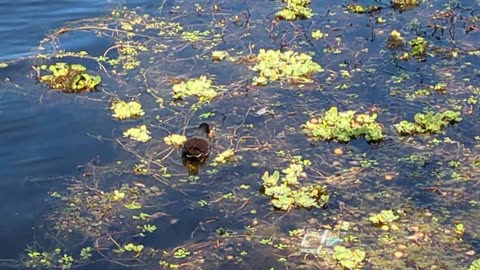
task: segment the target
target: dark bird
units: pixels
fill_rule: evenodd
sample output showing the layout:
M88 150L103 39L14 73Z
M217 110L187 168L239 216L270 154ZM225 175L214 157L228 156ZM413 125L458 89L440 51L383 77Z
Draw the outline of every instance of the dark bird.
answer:
M187 139L182 148L182 155L185 159L193 161L204 162L208 156L210 152L210 143L209 139L210 129L209 125L206 123L202 123L198 128L196 135Z

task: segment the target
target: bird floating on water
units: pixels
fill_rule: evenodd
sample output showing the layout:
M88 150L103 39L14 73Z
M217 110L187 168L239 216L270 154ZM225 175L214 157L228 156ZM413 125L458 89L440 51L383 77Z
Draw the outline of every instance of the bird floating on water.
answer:
M210 132L210 126L206 123L201 123L197 130L197 134L187 139L182 148L182 157L192 161L204 162L207 158L210 153L210 142L209 138Z

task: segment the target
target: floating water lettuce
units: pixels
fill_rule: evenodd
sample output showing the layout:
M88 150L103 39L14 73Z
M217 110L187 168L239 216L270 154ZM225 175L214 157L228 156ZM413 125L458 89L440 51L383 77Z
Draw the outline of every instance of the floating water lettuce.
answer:
M314 207L319 208L324 206L329 201L329 196L326 187L318 185L299 186L298 177L307 177L302 166L311 164L310 161L298 159L293 159L288 168L282 170L283 176L276 169L271 176L267 170L262 177L264 192L264 194L272 197L271 203L275 207L282 210L289 210L292 208L310 208Z
M130 119L140 117L144 115L145 113L142 108L142 106L139 102L135 101L125 102L127 101L119 100L121 101L116 101L112 102L112 104L110 108L115 113L111 116L113 117L121 120L126 119Z
M313 118L302 126L304 133L316 140L336 140L342 142L347 142L357 137L364 136L367 141L377 141L381 140L385 137L382 132L382 128L380 124L376 123L377 114L358 114L354 111L339 112L337 107L331 107L325 114L324 116Z
M234 158L235 154L235 150L230 148L218 154L212 162L212 165L216 165L225 163Z
M230 56L228 51L213 51L211 55L211 60L214 61L221 61L225 59Z
M175 134L171 134L165 137L164 138L164 142L168 145L170 145L178 147L182 146L187 139L184 135Z
M473 261L471 265L469 266L468 270L480 270L480 259L476 259L478 260Z
M360 249L349 249L342 246L335 246L333 255L332 256L337 262L339 264L346 269L356 269L360 266L366 255L365 251L364 251Z
M256 58L257 64L251 69L258 72L259 76L253 78L253 85L266 85L268 82L286 79L290 82L295 82L304 83L313 82L310 78L313 73L324 71L320 65L313 61L311 56L307 54L295 52L290 50L283 52L279 50L270 50L260 49Z
M173 85L172 89L173 91L173 98L178 99L183 99L192 96L199 97L199 103L207 103L222 92L221 88L217 86L213 86L212 80L207 78L208 77L203 75L198 78L193 79Z
M285 3L286 1L286 5L281 11L277 12L276 16L281 19L288 20L294 20L298 18L303 19L307 19L312 17L313 15L313 10L309 7L308 6L311 2L311 0L284 0Z
M391 49L397 49L401 48L405 46L405 42L400 32L396 30L392 30L389 37L387 41L387 47Z
M63 92L70 93L89 91L93 90L101 81L101 77L98 75L91 75L86 72L86 67L78 64L74 64L70 65L66 63L59 62L51 66L43 65L39 68L40 72L46 71L50 73L50 74L40 76L40 81L45 82L51 89L62 90Z
M399 219L399 216L395 214L392 210L382 210L380 213L373 215L370 216L368 220L374 224L381 227L383 230L387 230L390 228L390 224L396 220ZM391 227L396 227L394 226L393 226Z
M427 46L428 44L424 37L417 37L416 38L410 41L409 43L412 48L411 49L411 54L420 60L424 60L426 58L427 54Z
M391 3L393 7L398 9L403 10L411 8L417 6L419 3L425 1L423 0L391 0Z
M151 138L150 133L147 129L146 125L142 125L137 127L131 128L123 132L123 136L134 140L142 142L146 142L150 140Z
M319 29L316 30L315 30L311 33L311 37L314 39L318 40L328 36L328 34L324 33Z
M456 123L462 120L460 112L456 112L448 110L442 113L437 113L429 112L425 114L421 113L417 113L414 117L415 122L411 122L404 120L395 126L398 132L404 135L418 134L425 133L437 133L442 131L444 127L445 127L451 123Z

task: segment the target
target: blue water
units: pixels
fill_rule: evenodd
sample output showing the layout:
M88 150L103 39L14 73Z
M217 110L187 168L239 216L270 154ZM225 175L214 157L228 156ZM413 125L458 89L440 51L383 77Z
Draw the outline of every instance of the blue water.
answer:
M115 157L113 144L99 141L86 134L111 134L112 120L105 107L84 102L72 95L49 92L31 78L31 64L27 61L20 61L0 70L0 214L1 218L0 233L0 242L9 244L0 248L0 258L16 258L35 238L35 231L32 229L45 210L49 196L48 191L63 182L62 176L74 177L80 173L76 167L98 157L102 161L109 162ZM0 0L0 62L27 57L31 54L45 34L69 21L100 16L109 10L115 3L104 1L12 1ZM30 86L17 88L11 81Z

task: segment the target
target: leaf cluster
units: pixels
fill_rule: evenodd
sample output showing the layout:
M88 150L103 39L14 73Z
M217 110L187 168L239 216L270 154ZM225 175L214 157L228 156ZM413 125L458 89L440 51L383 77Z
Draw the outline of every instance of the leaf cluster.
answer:
M396 8L400 10L404 10L415 7L416 6L421 2L424 0L391 0L391 3L394 8Z
M173 98L178 99L183 99L189 97L194 96L199 98L199 103L204 104L202 103L207 103L212 99L221 93L220 88L212 85L213 84L212 80L207 78L208 77L203 75L198 78L193 79L173 85L172 89L173 91Z
M218 154L212 162L212 165L215 166L226 163L231 160L234 159L235 155L235 150L231 148L228 149Z
M356 4L352 3L352 4L347 5L347 10L351 12L358 13L356 14L370 13L379 11L381 9L379 6L375 5L371 5L367 7L363 6L364 5Z
M377 225L386 225L391 223L399 218L399 216L395 215L393 211L391 210L382 210L381 212L375 215L373 215L369 217L369 221Z
M51 89L60 90L67 93L75 93L87 91L92 91L101 81L101 77L98 75L94 76L87 73L86 69L83 65L75 64L70 65L62 62L58 62L53 65L42 65L40 68L40 72L45 71L51 73L49 74L40 76L40 81L45 82Z
M363 260L365 260L366 255L365 251L364 251L360 249L349 249L342 246L335 246L333 255L332 256L337 262L339 264L344 268L349 269L358 269L360 266Z
M313 15L313 10L309 7L308 6L311 2L311 0L286 0L286 6L280 11L276 14L277 18L287 20L295 20L298 18L303 19L307 19L311 18L314 14Z
M164 138L164 142L168 145L174 146L177 147L181 147L187 139L184 135L175 134L171 134L165 137Z
M419 58L425 58L427 53L427 41L422 37L416 37L416 38L410 41L409 43L412 48L411 49L411 54L416 57Z
M326 112L324 116L313 118L303 125L302 124L303 131L306 135L318 140L336 140L342 142L347 142L357 137L364 136L367 141L377 141L381 140L385 137L382 132L382 127L376 122L377 114L358 114L354 111L339 112L337 107L333 106Z
M283 52L279 50L270 50L260 49L256 58L257 64L251 69L258 72L259 76L253 78L253 85L266 85L268 82L275 81L282 79L287 79L293 82L312 82L310 76L314 73L323 71L322 67L311 59L313 58L309 54L295 52L290 50Z
M398 132L405 135L417 134L426 133L437 133L441 131L445 127L449 124L459 122L462 120L460 112L456 112L448 110L442 113L437 113L429 112L425 114L421 113L417 113L414 117L415 122L411 122L404 120L395 126Z
M150 133L147 128L146 125L139 125L141 126L131 128L123 132L123 136L134 140L142 142L146 142L150 140L151 138Z
M282 210L288 210L292 208L310 208L314 207L319 208L324 206L329 201L329 195L325 186L316 186L312 185L299 187L298 177L306 177L302 163L292 163L288 168L282 170L283 176L280 176L280 172L276 169L271 176L267 170L262 177L264 190L265 195L271 196L273 206Z
M111 116L113 117L121 120L126 119L132 119L143 116L145 113L142 108L142 106L140 102L134 101L127 102L122 100L119 100L112 102L110 109L115 113Z
M478 260L473 261L471 265L469 266L468 270L480 270L480 259L476 259Z

